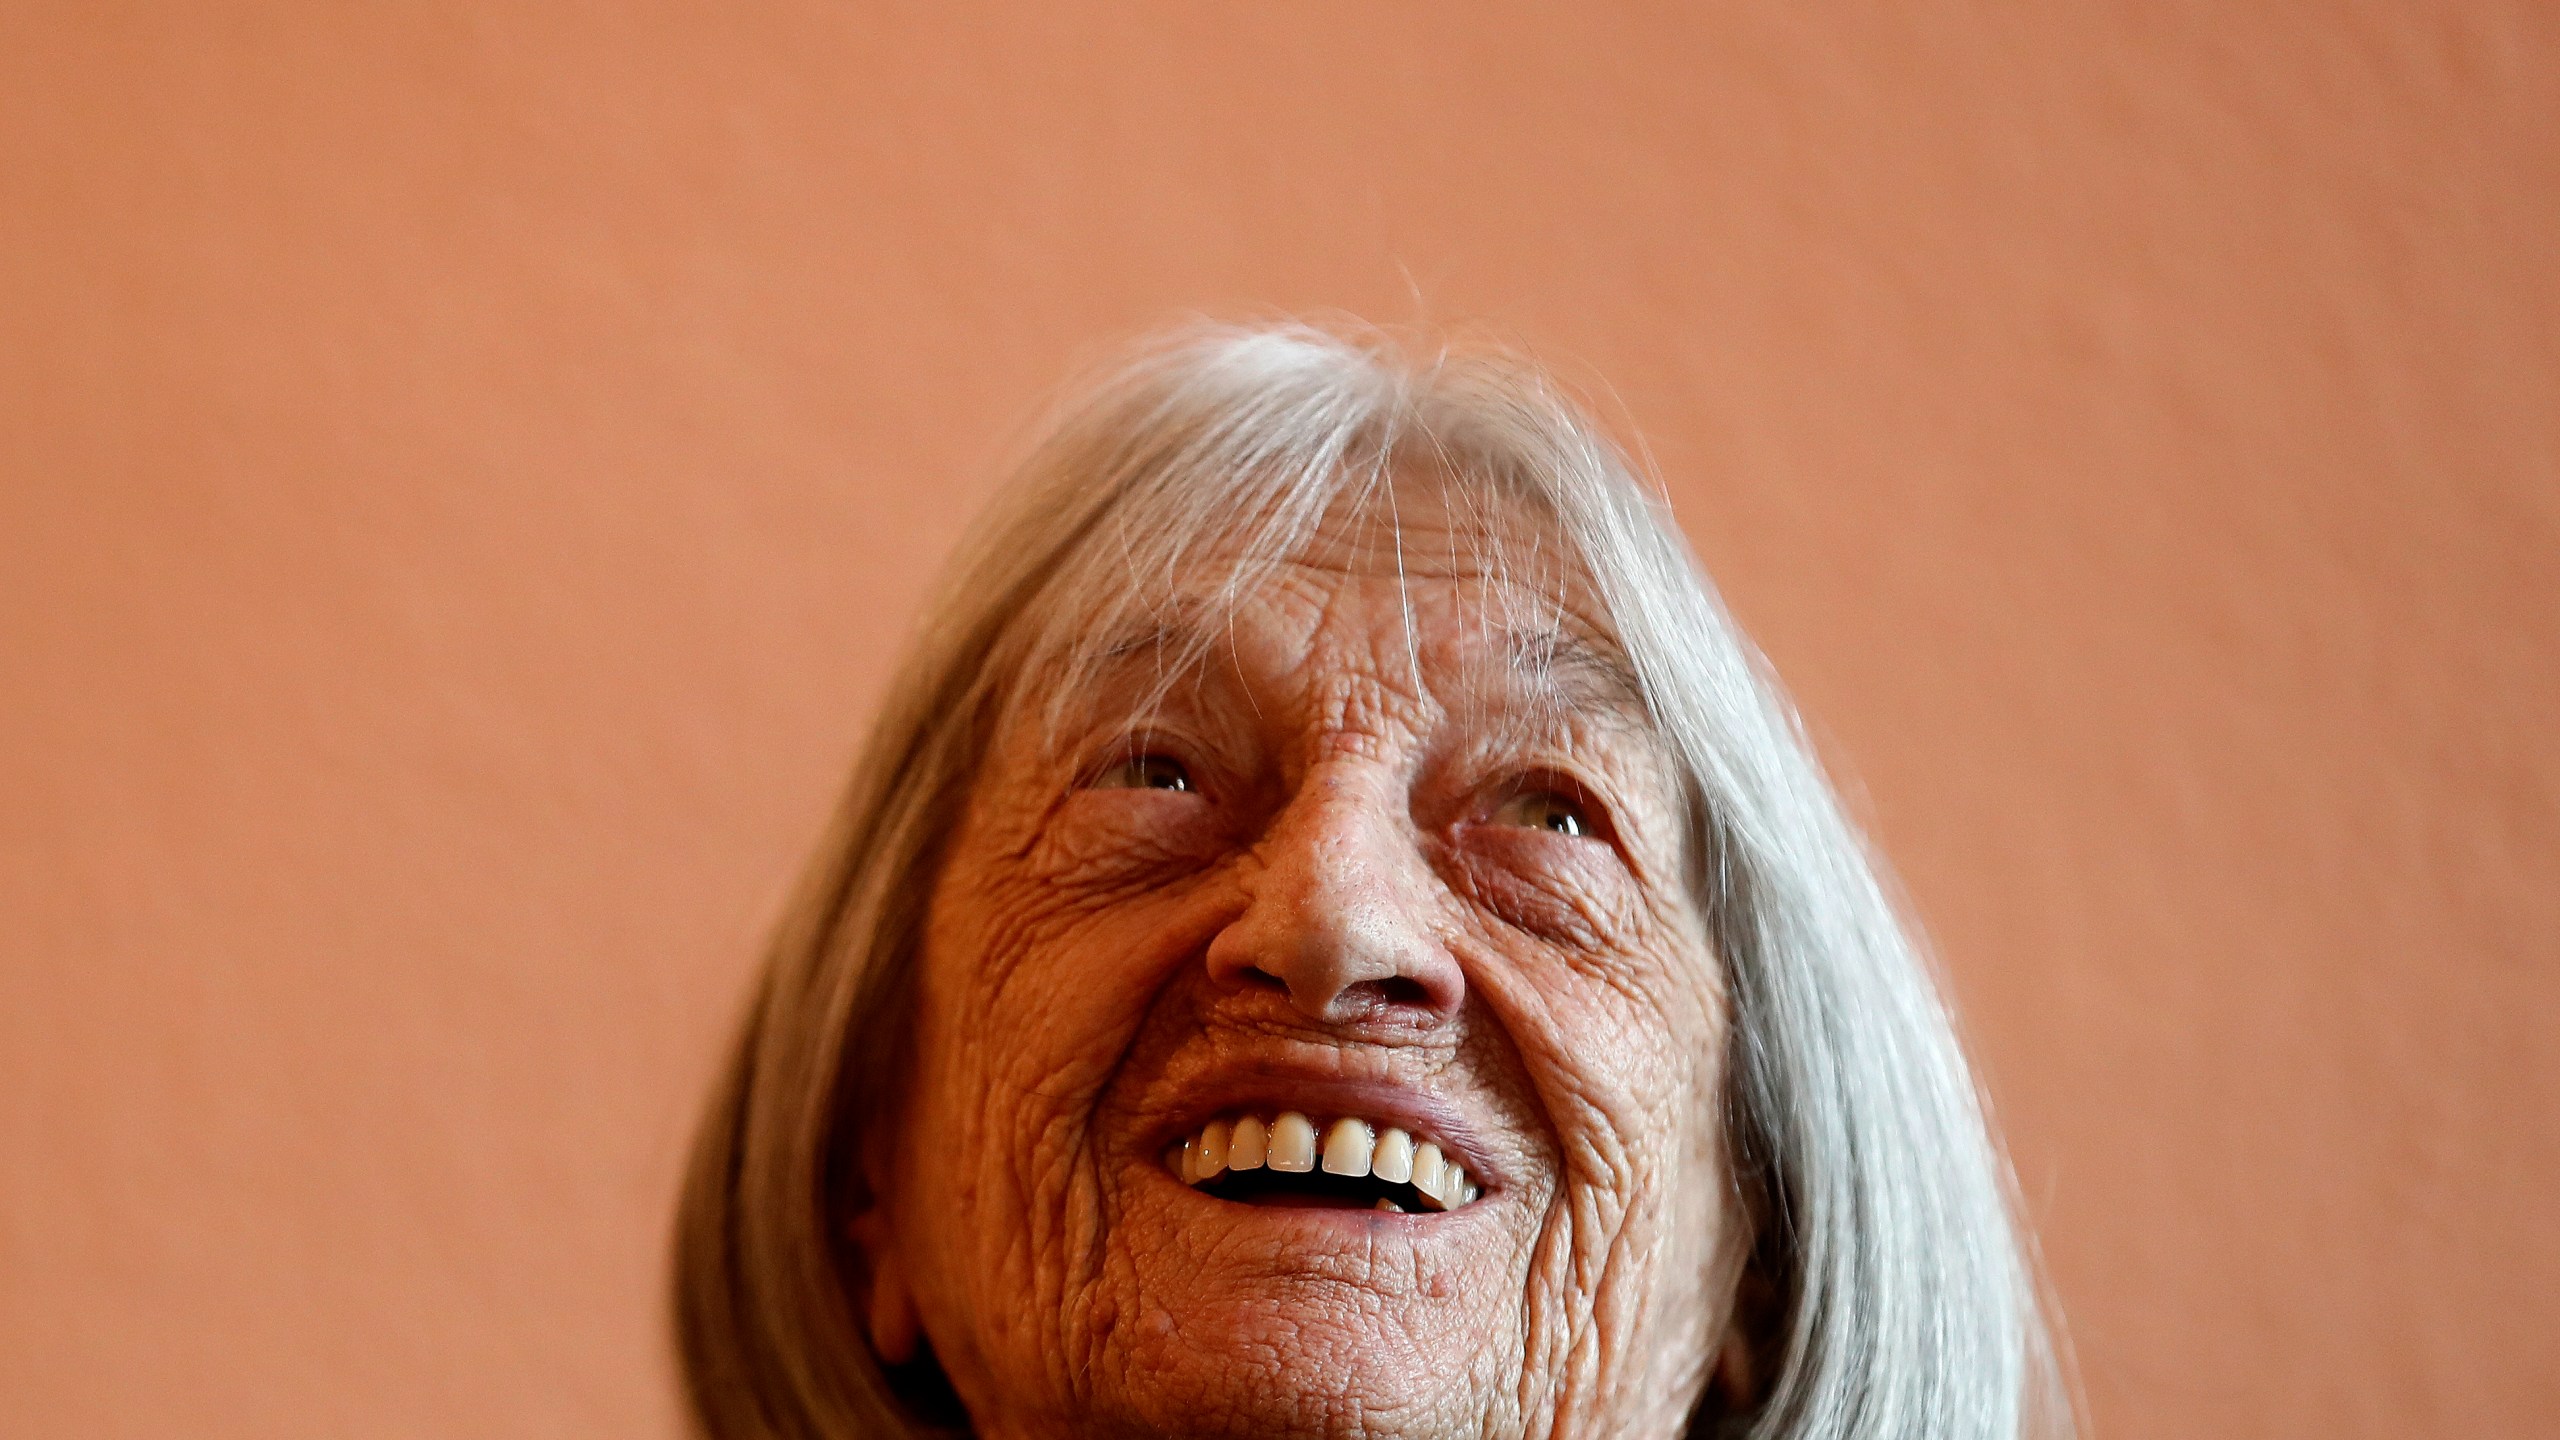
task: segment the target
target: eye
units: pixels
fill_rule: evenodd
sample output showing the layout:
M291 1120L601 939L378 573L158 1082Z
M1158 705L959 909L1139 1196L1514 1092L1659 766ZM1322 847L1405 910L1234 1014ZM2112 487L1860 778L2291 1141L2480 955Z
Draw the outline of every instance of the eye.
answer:
M1582 802L1566 794L1551 790L1531 789L1512 794L1489 816L1493 823L1529 827L1568 837L1589 837L1596 834L1596 827Z
M1157 754L1131 756L1101 771L1089 783L1089 789L1144 789L1190 793L1194 788L1189 772L1177 759Z

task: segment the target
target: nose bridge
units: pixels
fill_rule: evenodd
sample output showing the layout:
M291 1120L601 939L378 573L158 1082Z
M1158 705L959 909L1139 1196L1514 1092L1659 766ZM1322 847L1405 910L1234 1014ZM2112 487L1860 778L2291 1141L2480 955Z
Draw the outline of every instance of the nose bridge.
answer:
M1391 892L1407 887L1406 862L1413 858L1402 806L1392 803L1383 767L1336 760L1311 773L1297 800L1281 816L1266 844L1266 862L1274 879L1309 911L1308 919L1318 925L1356 923L1373 910L1393 911Z
M1454 961L1432 933L1430 870L1413 837L1402 783L1390 765L1338 755L1311 768L1290 803L1276 816L1260 848L1262 863L1248 911L1210 947L1211 971L1222 982L1244 984L1257 973L1283 986L1295 1007L1313 1017L1335 1019L1382 1005L1443 1015L1453 1013L1464 990Z

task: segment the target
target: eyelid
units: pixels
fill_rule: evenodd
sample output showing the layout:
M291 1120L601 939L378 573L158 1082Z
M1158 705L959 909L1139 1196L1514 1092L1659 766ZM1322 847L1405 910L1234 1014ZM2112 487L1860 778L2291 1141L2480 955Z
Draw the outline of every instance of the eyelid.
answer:
M1478 823L1487 823L1504 808L1520 798L1541 794L1554 794L1578 808L1590 828L1585 838L1602 841L1615 847L1620 844L1614 807L1599 789L1566 770L1551 766L1538 766L1519 773L1491 788L1477 815Z
M1202 765L1195 759L1196 748L1160 731L1144 730L1127 733L1088 751L1088 757L1075 771L1074 789L1097 789L1101 780L1121 768L1156 758L1173 762L1188 775L1195 793L1200 787Z

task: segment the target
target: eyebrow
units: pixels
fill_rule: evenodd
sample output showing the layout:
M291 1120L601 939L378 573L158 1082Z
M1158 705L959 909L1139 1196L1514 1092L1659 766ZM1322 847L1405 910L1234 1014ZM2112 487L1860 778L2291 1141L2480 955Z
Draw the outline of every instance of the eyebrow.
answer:
M1203 650L1214 637L1213 621L1206 606L1190 603L1117 628L1108 641L1090 651L1092 660L1107 663L1116 662L1143 652L1161 654Z
M1506 626L1499 639L1512 669L1530 678L1575 709L1620 709L1641 717L1651 712L1641 680L1627 657L1613 647L1603 646L1563 628Z
M1107 698L1124 702L1106 707L1113 712L1144 712L1159 704L1187 678L1196 682L1205 675L1200 660L1218 648L1221 629L1208 605L1181 603L1161 608L1114 627L1100 644L1071 646L1056 659L1065 661L1065 673L1057 676L1043 703L1052 744L1063 738L1060 726L1098 718ZM1132 669L1152 668L1152 680L1139 683L1143 698L1134 705L1127 704ZM1143 667L1143 658L1153 656L1153 667Z
M1649 720L1652 710L1639 674L1622 651L1559 625L1507 623L1490 626L1490 636L1510 675L1524 682L1530 715L1610 713L1638 721ZM1089 652L1092 668L1057 699L1071 704L1092 702L1092 681L1145 655L1157 657L1159 686L1179 685L1181 672L1198 673L1192 664L1221 648L1224 629L1211 606L1185 605L1124 627Z

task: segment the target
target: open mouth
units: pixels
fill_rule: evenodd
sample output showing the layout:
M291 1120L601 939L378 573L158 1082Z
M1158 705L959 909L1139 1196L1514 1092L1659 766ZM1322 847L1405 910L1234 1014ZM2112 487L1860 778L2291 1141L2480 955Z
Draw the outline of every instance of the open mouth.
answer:
M1202 1193L1243 1204L1277 1208L1349 1209L1399 1213L1417 1213L1436 1209L1412 1184L1381 1181L1373 1176L1339 1177L1316 1171L1298 1175L1265 1169L1246 1172L1227 1172L1195 1186Z
M1166 1165L1181 1181L1206 1194L1239 1203L1284 1208L1366 1209L1395 1213L1426 1213L1455 1210L1480 1198L1481 1190L1437 1142L1394 1126L1380 1127L1356 1115L1337 1118L1320 1133L1308 1116L1291 1110L1267 1121L1255 1114L1214 1119L1167 1154Z

